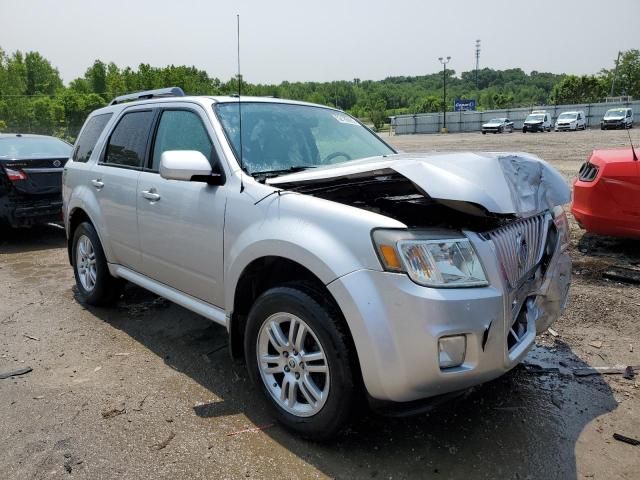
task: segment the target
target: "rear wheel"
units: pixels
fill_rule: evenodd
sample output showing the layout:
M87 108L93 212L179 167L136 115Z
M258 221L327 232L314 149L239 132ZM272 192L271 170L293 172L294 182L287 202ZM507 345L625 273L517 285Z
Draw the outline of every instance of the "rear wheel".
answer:
M72 258L75 278L79 296L83 303L97 306L115 303L121 294L123 282L111 276L108 269L107 261L96 231L90 223L84 222L77 227L74 233L72 247Z
M318 439L328 438L334 435L345 425L351 414L356 392L348 338L341 323L340 314L319 294L297 288L277 287L269 290L258 298L250 311L245 332L245 355L250 376L266 397L273 409L278 420L288 428L306 437Z

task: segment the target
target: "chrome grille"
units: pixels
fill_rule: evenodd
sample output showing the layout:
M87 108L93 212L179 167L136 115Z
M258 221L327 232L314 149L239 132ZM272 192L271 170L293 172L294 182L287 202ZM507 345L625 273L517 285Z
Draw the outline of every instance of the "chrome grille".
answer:
M544 251L549 224L551 218L549 214L542 214L515 221L503 227L488 232L483 235L493 241L496 248L503 273L511 288L516 288L521 280L540 262Z

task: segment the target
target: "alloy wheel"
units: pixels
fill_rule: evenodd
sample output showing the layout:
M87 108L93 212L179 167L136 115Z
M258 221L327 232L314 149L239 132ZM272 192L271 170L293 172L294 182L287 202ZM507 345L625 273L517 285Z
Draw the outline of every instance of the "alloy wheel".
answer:
M258 334L256 351L258 365L261 377L266 387L276 404L285 411L299 417L309 417L318 413L326 403L330 387L330 374L326 354L318 338L308 324L294 314L279 312L268 317L262 325Z
M77 244L76 259L76 265L78 276L82 286L87 292L91 292L95 287L97 279L96 256L94 247L90 239L86 235L82 235L78 240Z

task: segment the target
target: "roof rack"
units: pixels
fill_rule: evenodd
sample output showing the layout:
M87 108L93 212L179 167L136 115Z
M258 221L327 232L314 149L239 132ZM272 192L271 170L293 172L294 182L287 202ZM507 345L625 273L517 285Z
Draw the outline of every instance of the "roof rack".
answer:
M113 105L123 103L129 101L162 97L181 97L186 95L180 87L168 87L170 88L157 89L137 92L116 97L111 101L109 105Z

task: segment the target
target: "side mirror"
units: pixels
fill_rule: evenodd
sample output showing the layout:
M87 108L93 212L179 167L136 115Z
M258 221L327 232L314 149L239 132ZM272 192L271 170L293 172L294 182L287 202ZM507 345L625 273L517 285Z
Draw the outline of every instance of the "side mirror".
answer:
M159 171L161 177L169 180L205 182L211 185L220 185L224 182L222 175L213 172L210 163L202 153L198 151L176 150L162 152Z

